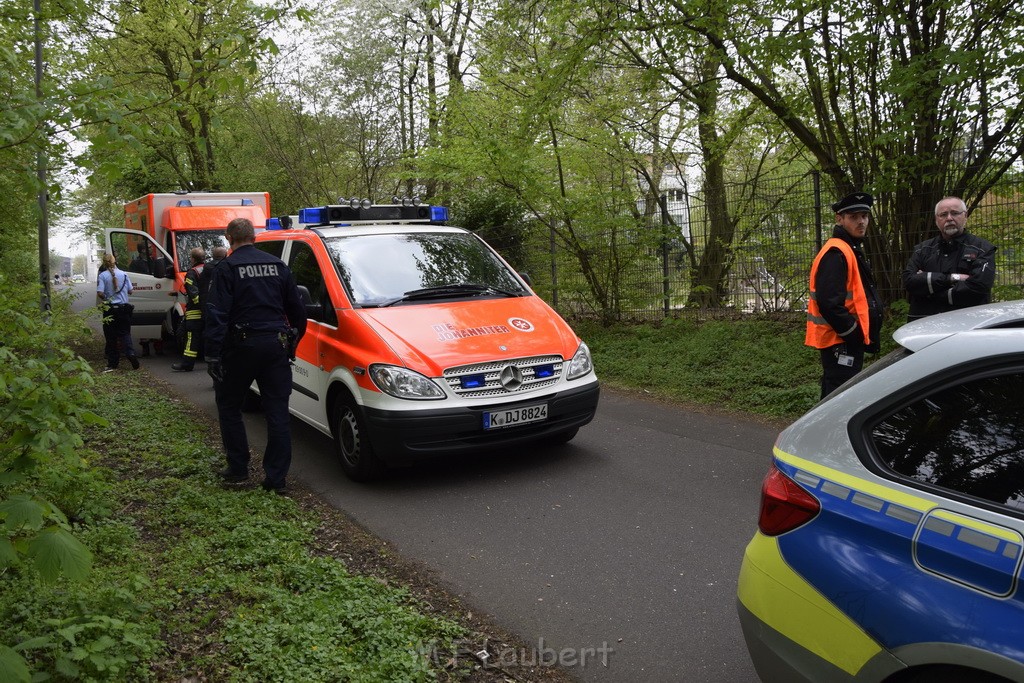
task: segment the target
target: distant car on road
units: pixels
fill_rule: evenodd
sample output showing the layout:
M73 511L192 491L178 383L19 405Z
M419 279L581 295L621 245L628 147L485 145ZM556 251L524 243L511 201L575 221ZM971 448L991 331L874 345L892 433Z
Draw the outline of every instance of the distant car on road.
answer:
M763 488L758 530L746 550L738 582L738 609L748 649L762 681L977 682L1024 681L1024 592L1020 587L1024 537L1024 301L975 307L919 320L900 328L893 336L902 348L879 360L780 434Z
M85 282L85 276L82 274L76 274L71 277L72 282L79 283Z

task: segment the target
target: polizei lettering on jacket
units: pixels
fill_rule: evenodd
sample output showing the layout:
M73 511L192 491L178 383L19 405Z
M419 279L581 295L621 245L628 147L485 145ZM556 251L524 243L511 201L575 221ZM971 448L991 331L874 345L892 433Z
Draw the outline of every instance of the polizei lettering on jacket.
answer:
M277 264L254 264L241 266L236 270L240 278L257 277L275 277L279 276Z

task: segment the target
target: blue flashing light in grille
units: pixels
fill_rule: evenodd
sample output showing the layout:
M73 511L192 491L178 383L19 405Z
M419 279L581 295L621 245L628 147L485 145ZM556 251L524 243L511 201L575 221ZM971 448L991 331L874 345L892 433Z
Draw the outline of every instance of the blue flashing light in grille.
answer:
M536 378L546 378L554 376L555 373L554 366L549 364L550 365L544 365L536 366L534 370L534 374Z
M477 389L485 386L486 382L486 378L484 374L479 374L475 375L468 375L460 378L461 387L465 389Z

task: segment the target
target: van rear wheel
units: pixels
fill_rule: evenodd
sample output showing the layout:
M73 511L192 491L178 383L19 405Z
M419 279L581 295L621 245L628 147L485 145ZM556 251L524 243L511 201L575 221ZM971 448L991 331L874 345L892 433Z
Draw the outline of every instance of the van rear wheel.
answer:
M384 466L374 452L368 438L362 414L351 398L344 396L335 403L334 410L333 428L335 443L341 465L347 476L354 481L367 481L377 478L383 474Z

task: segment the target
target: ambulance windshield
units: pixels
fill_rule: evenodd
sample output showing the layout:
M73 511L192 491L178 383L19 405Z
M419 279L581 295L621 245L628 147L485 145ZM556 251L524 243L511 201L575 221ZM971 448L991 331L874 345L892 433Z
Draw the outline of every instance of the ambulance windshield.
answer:
M424 233L345 236L329 238L325 242L354 305L374 307L486 296L522 296L528 293L514 273L477 238L469 233Z
M228 241L224 233L224 229L212 229L210 230L195 230L179 231L175 233L175 247L178 266L182 271L186 271L191 265L190 253L193 248L198 247L203 248L209 259L215 246L229 247Z

